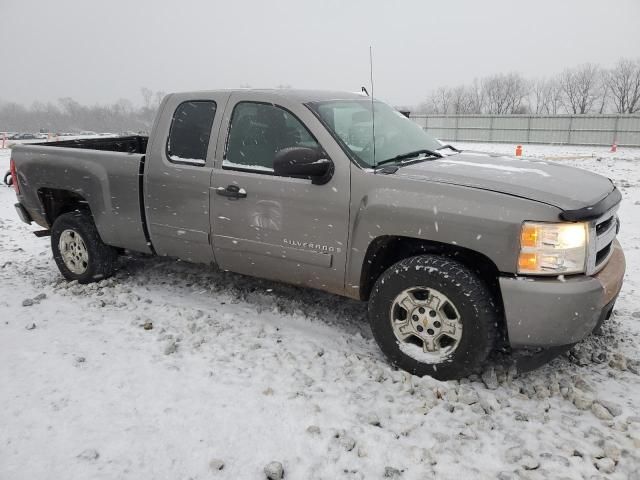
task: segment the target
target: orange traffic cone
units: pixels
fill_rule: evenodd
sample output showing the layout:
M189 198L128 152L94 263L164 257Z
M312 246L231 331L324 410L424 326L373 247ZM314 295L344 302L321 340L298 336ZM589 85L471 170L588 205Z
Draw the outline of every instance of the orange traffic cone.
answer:
M522 156L522 147L521 145L517 145L515 152L515 155L518 156Z

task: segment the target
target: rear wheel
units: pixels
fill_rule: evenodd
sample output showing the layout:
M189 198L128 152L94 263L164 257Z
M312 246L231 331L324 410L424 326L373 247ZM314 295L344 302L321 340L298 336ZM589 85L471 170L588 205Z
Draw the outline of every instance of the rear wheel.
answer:
M373 334L382 350L394 365L415 375L429 375L442 380L460 378L468 375L481 368L494 345L500 314L490 291L474 272L454 260L433 255L423 255L405 259L395 264L382 274L373 288L369 302L369 317Z
M78 211L62 214L55 220L51 230L51 243L54 259L62 275L69 280L75 280L81 283L89 283L101 280L112 275L115 269L117 254L115 249L103 243L98 233L92 218L89 214Z

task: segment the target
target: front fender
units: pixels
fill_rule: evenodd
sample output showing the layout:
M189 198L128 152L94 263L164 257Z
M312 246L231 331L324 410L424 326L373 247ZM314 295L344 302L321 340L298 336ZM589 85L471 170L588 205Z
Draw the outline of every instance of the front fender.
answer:
M490 259L501 272L516 273L521 223L525 220L556 221L560 212L558 208L531 200L491 191L462 186L404 179L400 180L389 175L378 175L368 174L367 183L384 181L384 185L364 191L365 185L356 185L359 179L354 179L353 194L362 191L361 195L352 195L351 240L347 263L346 282L347 290L355 294L360 286L362 268L369 245L381 236L400 236L455 245L480 253Z

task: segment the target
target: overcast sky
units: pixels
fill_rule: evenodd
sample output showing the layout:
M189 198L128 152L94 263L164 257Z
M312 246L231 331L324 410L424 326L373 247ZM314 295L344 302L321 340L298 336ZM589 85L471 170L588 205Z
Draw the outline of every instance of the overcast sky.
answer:
M0 0L0 44L3 52L0 79L0 99L28 104L70 96L83 103L107 103L124 97L141 103L140 87L169 92L198 89L234 88L247 84L253 87L274 87L282 83L298 88L356 90L369 83L369 45L373 45L375 95L396 105L420 103L432 89L442 85L452 86L494 73L516 71L528 77L551 75L569 66L590 62L610 66L620 57L640 57L640 0L442 0L438 1L318 0L228 0L224 1L186 0L105 0L98 2L83 0Z

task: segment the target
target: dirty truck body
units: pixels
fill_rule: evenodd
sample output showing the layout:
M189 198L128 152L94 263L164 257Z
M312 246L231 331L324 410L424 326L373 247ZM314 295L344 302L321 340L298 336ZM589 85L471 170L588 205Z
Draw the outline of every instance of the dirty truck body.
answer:
M52 235L53 254L64 276L81 282L98 280L111 273L117 253L123 249L218 265L222 269L317 289L368 301L374 336L392 362L414 373L449 378L470 373L502 341L513 347L558 347L577 343L609 316L622 284L624 256L616 238L619 222L616 212L622 197L609 179L578 169L545 162L458 151L442 145L390 107L357 94L290 90L242 90L170 94L163 100L149 138L143 137L72 141L13 147L12 158L18 213L24 221L37 223Z

